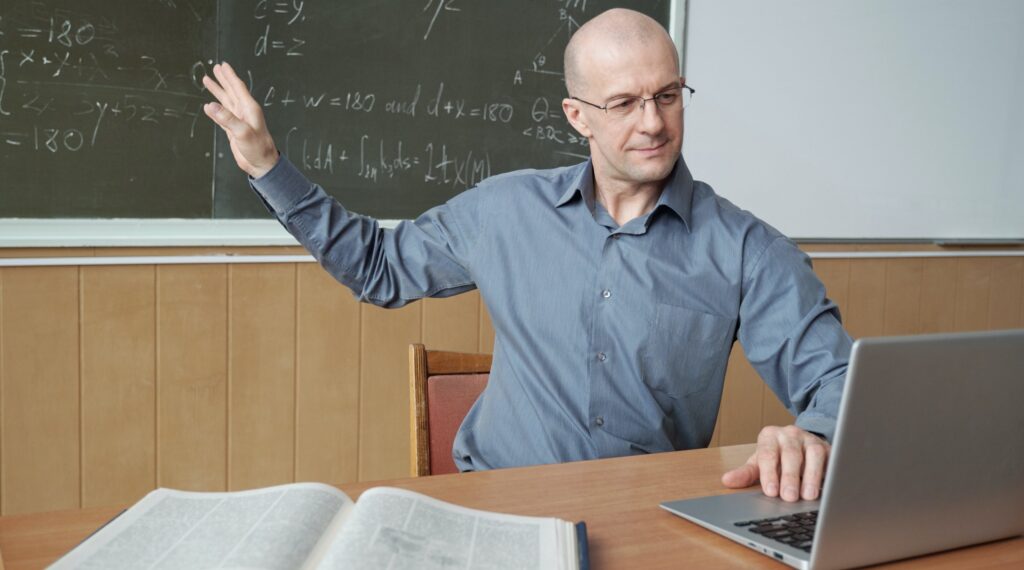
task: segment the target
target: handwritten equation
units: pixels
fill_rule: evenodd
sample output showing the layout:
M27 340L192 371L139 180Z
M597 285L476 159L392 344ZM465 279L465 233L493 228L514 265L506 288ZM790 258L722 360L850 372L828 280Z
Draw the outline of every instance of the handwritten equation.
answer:
M186 66L165 66L159 55L134 51L128 24L108 16L98 16L37 1L19 3L0 20L0 146L6 158L21 150L55 154L93 150L99 152L120 142L104 135L105 130L118 123L129 129L151 129L146 135L194 138L204 99L200 80L208 62L192 61Z
M405 184L415 188L467 189L492 174L524 167L544 168L577 162L588 157L587 140L570 127L560 108L565 91L561 67L562 50L584 20L607 7L594 0L525 0L521 3L454 0L407 0L332 2L325 0L145 0L132 3L110 3L103 0L7 0L0 16L0 168L31 162L39 168L70 169L69 156L108 165L141 164L140 170L159 174L172 159L175 168L197 170L196 180L210 180L214 169L242 184L225 143L201 110L212 98L200 81L220 57L230 61L245 79L265 115L279 148L313 179L326 186L368 189Z

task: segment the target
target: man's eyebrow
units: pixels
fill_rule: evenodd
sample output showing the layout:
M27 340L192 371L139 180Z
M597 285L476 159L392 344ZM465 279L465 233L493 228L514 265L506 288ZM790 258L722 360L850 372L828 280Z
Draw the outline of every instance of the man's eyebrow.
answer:
M679 79L675 79L657 90L655 93L660 93L670 89L677 88L681 88L682 83Z
M679 87L683 84L677 79L672 81L655 90L652 95L656 95L670 89ZM622 98L631 97L640 97L635 93L618 93L607 97L606 101L610 101Z

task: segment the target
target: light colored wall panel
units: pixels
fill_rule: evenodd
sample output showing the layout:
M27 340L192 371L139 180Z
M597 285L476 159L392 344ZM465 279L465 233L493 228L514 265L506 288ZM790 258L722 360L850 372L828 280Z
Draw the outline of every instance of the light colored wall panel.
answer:
M924 262L920 301L919 302L919 330L923 333L931 333L951 331L954 327L958 259L929 259Z
M81 345L82 507L89 507L133 502L155 487L155 272L153 266L126 266L122 267L82 267L81 272L81 301L82 339Z
M6 248L0 250L0 258L33 258L56 257L90 257L95 255L95 248L90 248Z
M298 267L298 288L296 426L296 479L337 483L358 481L360 333L359 304L347 289L334 280L318 265L306 264Z
M851 336L857 338L879 334L884 328L885 310L886 260L859 260L850 264L850 271L846 327Z
M215 491L227 489L227 265L187 266L162 266L157 268L157 342L158 350L157 373L158 380L157 469L158 485L181 489Z
M493 353L495 333L491 319L482 298L478 295L480 303L479 309L480 315L480 323L479 327L480 335L479 346L478 351L482 353Z
M994 260L991 275L991 292L989 308L988 323L989 328L996 329L1019 328L1024 327L1024 320L1022 316L1024 309L1024 267L1024 259L1002 258Z
M886 260L885 311L882 331L874 334L895 335L913 334L920 331L920 301L924 268L924 262L920 259L900 259L896 260Z
M409 399L408 378L408 344L420 341L421 321L421 308L415 303L399 309L383 309L368 305L361 306L361 354L359 479L363 480L402 477L409 473Z
M79 269L63 268L6 268L3 273L2 362L2 422L3 473L2 478L3 514L11 514L75 508L80 506L79 355Z
M741 346L737 343L733 348L728 365L719 417L720 431L720 445L730 445L755 441L762 424L762 410L765 391L762 380L746 359Z
M4 270L0 268L0 514L4 514L5 503L5 499L3 487L4 469L4 421L3 417L4 401L4 370L5 372L4 360ZM0 554L0 564L2 564L2 554Z
M960 331L969 331L984 330L988 327L989 307L989 301L991 293L991 269L993 262L991 258L962 258L958 260L954 317L954 329Z
M479 351L481 319L479 313L481 305L479 294L476 290L456 296L442 299L424 299L420 301L422 308L422 342L429 349L472 353Z
M293 263L249 266L234 265L229 268L229 475L229 489L239 489L270 485L290 481L294 475L295 399L295 363L296 267Z
M138 319L123 315L119 304L148 295L155 296L155 350L156 401L111 417L111 422L136 424L155 408L155 476L162 485L199 489L268 485L297 478L336 482L404 476L407 471L407 344L421 340L448 349L491 352L494 329L477 292L442 300L429 300L395 311L359 305L315 265L302 263L272 266L163 266L156 268L156 285L141 279L117 293L105 290L105 277L90 289L89 276L105 274L95 268L5 268L0 272L0 509L7 514L78 506L82 486L91 494L97 489L79 476L82 460L90 473L103 473L106 465L92 448L91 410L105 406L118 411L124 406L123 384L111 383L108 401L89 391L104 341L115 354L130 342L147 342ZM952 259L817 259L814 268L854 332L860 336L1024 326L1024 258L956 258ZM792 421L744 358L739 345L730 360L722 406L712 443L724 445L754 441L762 426ZM4 256L132 255L140 250L76 249L3 251ZM110 445L124 447L126 460L142 466L153 453L152 437L128 446L118 433ZM154 255L188 255L221 248L163 248L145 252ZM915 249L909 246L850 245L820 249ZM80 401L79 359L85 363L83 388L94 402ZM92 290L108 298L109 314L92 301ZM119 376L128 364L111 357L106 364ZM280 248L240 251L233 253L283 253ZM81 285L86 294L79 300L79 271L87 275ZM80 413L88 428L81 434Z
M819 260L814 263L815 272L826 288L826 295L839 307L841 315L845 323L847 319L847 309L849 305L850 260Z

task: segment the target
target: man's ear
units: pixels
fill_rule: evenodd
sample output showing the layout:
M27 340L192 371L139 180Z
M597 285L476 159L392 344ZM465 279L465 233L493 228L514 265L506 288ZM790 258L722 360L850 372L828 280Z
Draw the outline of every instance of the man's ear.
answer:
M570 98L566 98L562 100L562 109L568 121L579 134L585 138L590 138L592 133L587 122L585 117L582 112L581 104L577 101Z

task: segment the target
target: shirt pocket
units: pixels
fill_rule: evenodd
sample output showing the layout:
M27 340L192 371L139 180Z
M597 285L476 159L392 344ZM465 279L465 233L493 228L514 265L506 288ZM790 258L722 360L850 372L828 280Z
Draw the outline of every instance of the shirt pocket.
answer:
M641 359L643 381L651 388L677 399L705 391L716 381L722 379L733 337L737 319L694 310L676 305L657 303L648 338Z

